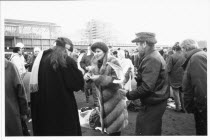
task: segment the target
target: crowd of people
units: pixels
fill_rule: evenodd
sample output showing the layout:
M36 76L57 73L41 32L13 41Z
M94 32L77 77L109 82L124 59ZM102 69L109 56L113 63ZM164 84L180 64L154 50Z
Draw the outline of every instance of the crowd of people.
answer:
M180 43L176 42L171 48L171 50L164 50L158 51L154 48L157 42L155 33L145 32L136 33L136 38L131 42L136 43L137 49L130 52L119 48L115 50L103 42L96 42L88 46L87 50L81 50L79 54L75 51L73 43L70 39L63 37L59 37L55 42L54 46L44 51L37 47L35 48L32 56L26 61L23 56L24 44L17 43L9 60L5 59L5 136L19 136L28 135L24 128L25 122L29 117L32 121L33 133L34 136L80 136L82 135L77 103L74 92L83 91L85 96L86 102L90 104L89 98L92 94L94 104L91 106L97 110L91 119L93 123L94 127L99 126L111 136L120 136L122 131L128 124L128 101L133 105L139 100L141 108L138 112L136 119L135 135L147 135L145 136L161 135L162 123L162 118L166 108L168 99L173 98L176 106L175 111L186 113L193 113L195 120L196 135L207 135L207 55L205 50L200 49L196 41L191 39L186 39ZM136 81L136 87L132 88L132 80Z

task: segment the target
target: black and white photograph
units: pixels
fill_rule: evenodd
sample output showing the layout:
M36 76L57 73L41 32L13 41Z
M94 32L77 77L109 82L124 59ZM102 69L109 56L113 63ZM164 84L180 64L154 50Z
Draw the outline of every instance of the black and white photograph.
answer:
M184 138L197 138L192 136L199 136L203 139L207 139L209 134L208 124L207 93L207 56L210 25L209 15L210 1L206 0L78 0L18 1L5 0L0 2L0 41L1 45L0 54L1 61L0 65L1 71L0 79L1 83L1 119L1 139L13 138L17 139L36 138L46 139L51 138L78 138L91 139L105 138L118 139L122 136L132 136L136 139L147 138L170 138L165 136L190 136Z

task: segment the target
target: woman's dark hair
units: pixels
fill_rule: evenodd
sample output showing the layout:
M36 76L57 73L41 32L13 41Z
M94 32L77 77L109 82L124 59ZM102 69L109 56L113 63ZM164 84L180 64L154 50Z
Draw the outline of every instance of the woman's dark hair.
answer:
M14 47L13 50L14 53L18 53L16 52L20 51L20 47Z
M69 51L73 51L73 45L71 41L72 40L70 40L67 38L66 38L60 37L62 38L58 38L56 41L56 46L55 46L51 49L53 49L53 51L50 57L51 61L52 62L50 62L54 70L56 71L56 70L59 66L63 67L67 67L66 58L67 60L68 55L66 51L65 45L68 44L70 45L70 47Z

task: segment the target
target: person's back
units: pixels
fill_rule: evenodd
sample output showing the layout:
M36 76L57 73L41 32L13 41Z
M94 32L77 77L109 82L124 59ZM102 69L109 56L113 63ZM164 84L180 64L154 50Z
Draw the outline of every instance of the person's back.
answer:
M169 55L169 60L168 60L169 62L167 68L168 73L169 71L169 77L171 86L176 87L180 87L181 85L183 75L184 71L182 67L182 65L185 61L186 60L184 56L181 52L179 52L174 54L170 56Z
M183 80L186 80L187 73L190 75L191 79L191 84L187 86L184 86L183 89L186 90L191 91L196 99L195 105L197 103L196 107L208 107L206 106L207 104L207 56L206 52L202 51L198 52L193 55L188 63L189 63L186 69L188 70L185 72L185 76ZM187 99L187 96L184 98Z
M8 136L23 136L23 133L21 123L21 117L28 114L28 109L25 91L19 74L15 65L7 60L5 60L5 135Z
M196 135L207 135L207 56L206 52L205 52L200 49L199 49L197 41L196 41L192 39L185 39L181 44L182 49L185 53L186 60L184 64L182 65L184 70L184 74L182 84L182 88L184 96L184 105L187 112L188 113L193 113L194 115L195 121Z
M74 91L78 91L82 89L84 85L84 82L82 72L78 69L75 61L68 55L64 46L61 45L69 43L64 42L59 44L52 49L44 51L39 65L38 82L38 91L31 94L31 105L34 135L42 136L67 136L74 135L72 136L81 135L81 129L79 124L79 120L77 106L74 94ZM57 42L58 41L63 41L63 39L58 38ZM34 64L34 67L38 64ZM36 59L38 60L39 55ZM33 76L33 69L32 74ZM63 57L60 56L63 55Z

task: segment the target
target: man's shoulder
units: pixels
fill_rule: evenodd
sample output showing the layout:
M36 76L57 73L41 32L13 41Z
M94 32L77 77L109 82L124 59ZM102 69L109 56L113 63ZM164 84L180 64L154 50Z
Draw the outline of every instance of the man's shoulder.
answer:
M192 54L191 61L196 61L207 60L207 56L206 52L202 51L200 51L198 52L193 55Z
M156 51L154 51L145 57L146 61L147 59L152 60L159 60L161 57L162 59L162 57L159 52L155 50Z

